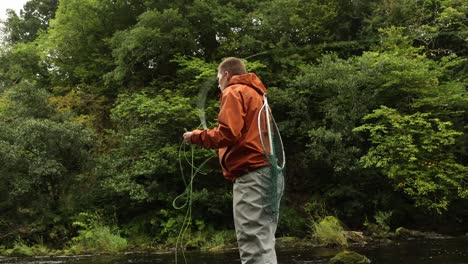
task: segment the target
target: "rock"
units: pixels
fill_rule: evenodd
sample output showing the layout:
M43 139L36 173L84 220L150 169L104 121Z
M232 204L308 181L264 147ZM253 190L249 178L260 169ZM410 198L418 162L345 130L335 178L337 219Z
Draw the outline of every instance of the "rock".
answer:
M295 237L281 237L276 239L276 243L296 243L302 241L299 238Z
M394 242L390 239L388 238L380 238L378 239L373 239L372 243L374 244L385 245L393 243Z
M208 249L208 252L217 252L224 251L226 249L224 245L218 245L220 246L216 246Z
M208 249L208 252L217 252L228 251L237 249L237 244L235 243L231 243L233 244L220 245L212 247Z
M364 237L363 232L353 231L343 231L343 233L347 240L352 242L361 244L365 244L367 243L366 240L365 235Z
M420 231L407 229L403 227L400 227L396 229L395 233L395 237L401 239L423 238L431 239L442 238L450 238L450 236L446 236L433 232L422 232Z
M307 248L313 246L315 246L309 241L305 240L295 237L282 237L276 239L276 247L279 248Z
M413 230L407 229L403 227L400 227L396 229L395 234L398 238L421 238L425 237L424 233L416 230Z
M360 254L353 251L345 250L339 253L332 258L330 259L329 264L366 264L372 262L365 256Z

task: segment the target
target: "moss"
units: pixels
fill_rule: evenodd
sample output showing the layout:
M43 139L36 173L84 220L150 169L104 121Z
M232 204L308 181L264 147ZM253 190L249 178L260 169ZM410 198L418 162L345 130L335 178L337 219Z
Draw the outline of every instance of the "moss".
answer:
M317 223L313 223L313 235L319 244L325 246L347 246L348 244L347 240L344 234L344 231L337 218L332 216L327 216Z
M329 264L366 264L371 262L367 257L353 251L345 250L339 253L332 258L330 259Z

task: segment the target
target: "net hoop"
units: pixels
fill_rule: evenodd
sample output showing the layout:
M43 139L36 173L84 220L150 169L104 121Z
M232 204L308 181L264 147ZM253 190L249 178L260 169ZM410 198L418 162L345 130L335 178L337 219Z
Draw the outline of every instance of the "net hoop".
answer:
M277 170L283 170L286 162L284 148L282 139L278 127L276 123L269 107L267 98L265 93L263 96L263 104L259 111L258 118L258 130L260 134L262 130L261 127L261 121L262 113L265 112L266 121L267 125L267 130L269 143L269 147L272 153L268 153L267 146L266 147L262 136L260 135L260 141L263 149L268 157L269 155L269 160L272 166L275 166ZM277 135L279 139L279 142L281 146L282 155L283 159L281 164L279 166L275 160L271 160L271 158L276 159L276 154L273 145L273 133L271 125L273 124L273 129L277 130Z

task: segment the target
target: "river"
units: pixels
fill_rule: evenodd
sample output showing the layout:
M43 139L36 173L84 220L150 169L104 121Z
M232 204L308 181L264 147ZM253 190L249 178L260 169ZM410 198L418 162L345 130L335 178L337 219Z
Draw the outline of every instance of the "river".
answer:
M468 264L468 237L462 238L440 239L409 240L382 245L368 245L361 247L351 247L350 249L367 256L373 263L380 264ZM128 254L108 255L86 255L78 256L34 257L30 258L20 257L0 257L0 264L60 264L64 263L81 264L117 264L132 263L139 264L148 263L175 264L174 254L162 253L156 253L152 254L144 253L126 253ZM309 250L282 249L277 251L279 264L306 264L327 263L329 259L337 253L338 249L320 248L313 248ZM192 252L186 253L187 264L238 264L240 263L237 251L227 251L229 252L211 253ZM183 257L179 255L177 264L185 264Z

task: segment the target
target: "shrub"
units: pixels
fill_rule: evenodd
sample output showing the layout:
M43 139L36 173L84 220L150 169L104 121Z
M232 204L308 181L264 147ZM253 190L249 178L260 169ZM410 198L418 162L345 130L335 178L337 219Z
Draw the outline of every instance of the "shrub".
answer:
M73 222L73 226L80 228L82 229L78 231L78 236L73 238L70 250L73 253L96 252L118 252L127 248L127 240L107 226L104 225L97 214L84 213L80 213L78 217L78 221Z
M280 212L278 228L277 234L281 236L289 236L304 237L304 231L307 227L307 219L303 216L298 213L294 208L284 206L280 208Z
M378 211L374 217L375 219L375 223L372 223L366 220L364 224L367 230L366 229L367 234L368 234L376 238L386 238L390 236L391 235L390 230L389 222L393 213L391 212L386 212Z

